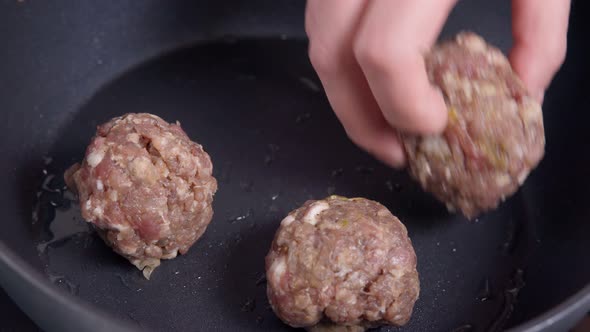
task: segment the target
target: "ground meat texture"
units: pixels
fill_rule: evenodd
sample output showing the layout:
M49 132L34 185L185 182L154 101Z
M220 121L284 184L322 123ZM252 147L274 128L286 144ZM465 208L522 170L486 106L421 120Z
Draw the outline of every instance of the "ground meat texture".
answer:
M518 190L532 169L536 167L544 155L545 139L541 106L527 91L500 50L486 43L481 37L469 32L462 32L453 39L437 45L424 59L431 82L442 91L448 110L448 123L443 135L428 136L402 135L411 175L420 182L423 188L445 203L450 211L458 210L469 219L498 206L500 202Z
M107 244L137 267L149 279L151 273L160 263L160 259L172 259L179 253L184 254L205 231L213 216L212 204L213 196L217 189L216 179L212 175L212 163L209 156L200 145L190 140L178 123L171 125L155 115L142 113L120 116L100 126L87 149L85 157L81 164L74 164L64 175L69 187L78 193L83 218L94 225L98 233Z
M277 316L292 327L304 327L311 331L363 331L368 328L384 325L402 326L408 322L419 294L419 282L416 256L404 225L381 204L362 198L346 198L335 195L323 200L309 201L282 220L266 259L267 294L272 307Z

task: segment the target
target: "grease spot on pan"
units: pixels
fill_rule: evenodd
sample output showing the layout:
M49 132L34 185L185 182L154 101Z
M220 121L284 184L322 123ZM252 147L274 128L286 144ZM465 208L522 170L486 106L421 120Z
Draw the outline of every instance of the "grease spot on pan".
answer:
M38 240L37 249L40 255L45 255L50 247L58 247L73 237L91 233L91 226L80 217L80 209L75 195L67 189L63 177L51 172L46 167L43 171L45 176L36 195L36 201L32 215L32 221L36 235Z

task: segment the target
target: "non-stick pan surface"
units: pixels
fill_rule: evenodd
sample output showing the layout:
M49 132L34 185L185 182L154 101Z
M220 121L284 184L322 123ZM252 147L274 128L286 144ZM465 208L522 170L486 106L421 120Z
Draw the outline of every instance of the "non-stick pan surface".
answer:
M15 156L1 165L8 176L1 195L7 212L4 223L19 223L19 227L8 225L0 239L35 268L19 272L31 278L39 271L64 294L71 294L93 306L80 309L85 312L106 312L138 329L163 331L212 330L236 331L289 330L271 312L265 295L264 258L280 219L307 199L319 199L331 194L366 197L383 203L406 224L417 254L422 290L410 323L399 331L496 331L522 324L553 308L583 288L590 281L588 203L590 187L586 175L590 158L580 150L590 134L585 128L587 99L587 47L581 38L582 20L573 18L569 59L545 98L547 156L519 193L473 223L446 212L445 208L423 192L404 174L380 164L349 142L329 106L307 58L306 44L299 34L252 28L241 37L239 28L229 37L201 35L202 40L189 43L181 38L171 39L181 49L162 42L161 48L131 56L133 48L123 48L122 65L105 50L93 59L96 72L106 65L105 74L81 74L63 63L64 86L46 86L56 94L43 93L44 81L14 96L2 96L15 111L2 126L10 145L2 141L2 151ZM136 269L105 246L82 220L72 195L63 190L62 171L81 158L97 124L127 112L149 112L180 123L191 138L202 144L212 157L219 188L214 203L215 216L206 233L187 254L163 263L147 281ZM510 41L506 6L495 8L482 1L459 5L445 31L447 35L461 28L473 28L506 50ZM551 314L552 324L569 324L588 307L588 299L581 298L558 310L562 317ZM124 46L125 40L139 33L123 29L120 36L98 37L102 26L99 22L90 44L108 49L115 41ZM38 295L34 288L29 292L11 291L11 295L27 309ZM51 320L53 308L48 306L46 316L38 320L54 328L69 325ZM262 5L271 14L302 15L302 3L288 13ZM20 11L42 10L24 3L13 9L16 17L28 17ZM14 284L14 276L3 266L4 282ZM61 16L66 22L78 13L64 8ZM178 2L198 16L200 7ZM35 318L43 315L42 307L33 309ZM143 9L158 21L158 11ZM53 56L49 47L44 61L52 62ZM62 309L73 303L67 295ZM188 36L188 26L177 31Z

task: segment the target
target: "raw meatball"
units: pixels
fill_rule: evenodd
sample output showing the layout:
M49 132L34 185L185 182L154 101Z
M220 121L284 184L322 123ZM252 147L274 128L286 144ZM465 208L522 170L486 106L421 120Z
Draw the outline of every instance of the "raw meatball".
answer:
M136 266L149 279L151 273L160 263L160 259L172 259L179 253L184 254L205 231L212 218L212 200L217 188L217 181L212 175L212 162L202 146L190 140L178 123L171 125L154 114L128 114L115 118L99 127L87 150L83 162L72 166L64 175L69 187L78 192L83 219L93 224L106 243Z
M448 124L443 134L435 136L421 136L403 135L411 175L420 182L423 188L445 203L450 211L458 210L469 219L497 207L500 201L513 194L525 180L532 169L538 165L544 154L545 139L541 106L527 91L500 50L487 44L482 38L472 33L464 32L454 38L435 47L425 58L429 78L443 93L448 109Z
M304 327L312 331L363 331L368 328L384 325L402 326L408 322L419 294L419 280L416 268L416 256L404 225L381 204L362 198L346 198L335 195L323 200L306 202L303 206L291 212L281 223L266 259L267 293L271 306L280 319L293 327Z

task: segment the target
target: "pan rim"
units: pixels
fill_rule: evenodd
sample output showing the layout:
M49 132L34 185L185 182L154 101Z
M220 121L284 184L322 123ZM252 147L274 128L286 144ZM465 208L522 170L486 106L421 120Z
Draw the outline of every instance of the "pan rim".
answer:
M565 321L569 319L570 323L575 318L576 322L588 312L590 305L590 282L586 286L567 298L559 304L532 319L510 329L506 332L528 332L547 331L552 328L556 328ZM575 325L574 321L571 325Z
M32 298L49 300L64 307L68 317L74 316L82 319L76 319L77 324L82 324L87 331L110 331L133 332L138 331L136 328L111 315L103 309L83 299L61 291L30 264L8 247L4 242L0 239L0 286L7 292L9 296L24 313L40 327L49 331L55 326L46 322L41 313L32 313L27 308L27 303L18 296L18 292L8 286L12 277L14 283L20 281L30 289L34 289L38 294ZM565 325L568 321L573 325L572 320L581 318L590 308L590 282L587 285L557 305L539 315L506 331L509 332L530 332L545 331ZM59 321L68 322L69 326L68 330L75 327L70 324L72 320L65 317L60 317L59 312L52 311L50 321ZM64 326L60 326L60 330L63 330ZM96 325L96 321L101 323Z
M31 265L7 246L4 241L0 240L0 285L20 309L38 326L49 331L108 331L135 332L139 330L131 325L115 317L101 308L81 298L60 290ZM41 303L27 303L22 296L18 296L19 290L7 286L13 285L17 282L21 282L22 286L35 295L29 297L35 302L48 301ZM48 316L49 311L45 311L45 318L42 312L30 312L35 310L34 305L54 308ZM64 310L55 310L61 305ZM58 322L67 322L67 324L61 324ZM78 318L72 321L71 317Z

